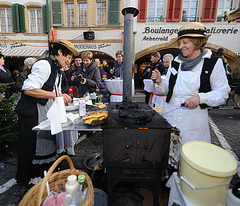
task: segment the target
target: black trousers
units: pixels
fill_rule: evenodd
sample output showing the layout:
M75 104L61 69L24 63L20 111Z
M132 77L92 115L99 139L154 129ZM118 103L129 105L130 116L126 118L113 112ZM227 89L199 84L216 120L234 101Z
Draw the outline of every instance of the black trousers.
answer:
M30 180L32 168L33 167L32 160L34 159L36 148L36 137L37 133L36 131L32 131L32 128L38 124L38 117L37 115L33 116L30 116L18 115L19 121L19 126L18 147L18 165L16 177L18 183L26 183Z

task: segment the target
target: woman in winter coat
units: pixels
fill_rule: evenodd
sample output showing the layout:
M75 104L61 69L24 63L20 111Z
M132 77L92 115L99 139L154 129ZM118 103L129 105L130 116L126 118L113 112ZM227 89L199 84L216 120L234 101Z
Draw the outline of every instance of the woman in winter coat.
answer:
M77 75L74 79L75 83L79 83L78 90L78 97L83 97L88 91L90 94L91 90L93 93L99 86L101 77L100 76L100 72L97 66L97 64L94 59L93 61L93 56L92 52L88 51L84 51L81 56L83 61L78 71L77 70Z

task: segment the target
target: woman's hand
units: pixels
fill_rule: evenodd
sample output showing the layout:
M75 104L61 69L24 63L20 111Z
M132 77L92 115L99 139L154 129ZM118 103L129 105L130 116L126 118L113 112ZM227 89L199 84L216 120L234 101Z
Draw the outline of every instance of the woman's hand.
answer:
M86 78L83 78L80 82L80 84L86 84Z
M155 70L152 71L152 74L151 79L154 81L159 85L160 85L162 81L160 72L159 71L155 69Z
M190 98L189 98L184 102L184 104L185 102L184 107L193 108L197 108L200 102L200 98L199 95L195 95L197 96L194 96Z
M64 100L65 105L67 103L73 102L72 101L72 97L67 94L60 94L60 96L62 96Z

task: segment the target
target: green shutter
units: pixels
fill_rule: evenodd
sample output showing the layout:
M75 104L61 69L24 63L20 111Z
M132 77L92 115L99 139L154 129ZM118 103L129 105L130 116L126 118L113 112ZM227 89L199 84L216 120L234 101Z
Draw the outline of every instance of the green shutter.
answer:
M19 12L19 16L20 28L20 32L24 32L22 33L26 32L25 23L25 22L24 8L25 8L23 5L19 4L18 3Z
M17 33L20 32L19 17L18 19L19 15L18 9L18 5L17 3L12 5L11 4L12 16L12 20L13 32Z
M46 4L42 6L42 10L43 26L43 32L45 33L49 33L50 29L50 25L49 10L49 6L50 5Z
M52 26L62 26L62 0L52 0L51 2L52 18Z
M25 19L24 10L24 6L16 3L16 4L11 5L12 13L12 20L13 28L13 32L19 33L22 32L26 32L25 25Z
M109 0L108 15L108 25L112 26L117 25L121 24L120 23L120 18L119 20L120 12L120 0Z

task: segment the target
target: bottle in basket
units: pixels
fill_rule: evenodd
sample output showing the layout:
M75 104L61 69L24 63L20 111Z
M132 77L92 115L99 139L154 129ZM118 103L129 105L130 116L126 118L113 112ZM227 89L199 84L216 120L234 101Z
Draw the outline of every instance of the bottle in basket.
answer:
M85 100L79 100L79 116L81 117L86 115L86 104Z
M69 175L67 179L67 183L65 185L65 190L67 194L71 195L71 200L69 206L79 205L80 200L79 195L79 185L77 180L77 176L75 175ZM69 202L69 199L68 201L66 200L67 201L64 200L65 203L66 201Z
M87 184L85 182L85 175L79 175L78 177L79 187L79 191L81 191L80 200L80 205L83 205L85 201L87 196L88 190Z

